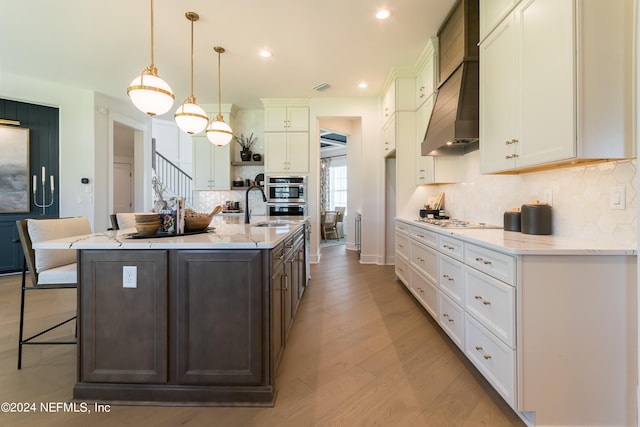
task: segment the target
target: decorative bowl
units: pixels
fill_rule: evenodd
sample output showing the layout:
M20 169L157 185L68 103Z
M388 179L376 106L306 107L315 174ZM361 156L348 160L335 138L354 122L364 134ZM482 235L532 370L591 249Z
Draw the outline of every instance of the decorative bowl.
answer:
M156 234L160 226L160 221L156 221L158 222L140 223L136 223L135 228L136 226L137 233L142 236L151 236Z
M196 212L188 208L185 215L185 232L196 232L205 230L210 224L214 216L218 213L222 211L222 205L215 207L213 211L209 214Z

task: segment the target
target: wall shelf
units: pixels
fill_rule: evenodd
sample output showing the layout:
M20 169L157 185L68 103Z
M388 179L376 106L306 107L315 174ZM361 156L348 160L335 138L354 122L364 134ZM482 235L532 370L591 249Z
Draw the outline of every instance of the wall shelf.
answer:
M264 165L264 161L260 160L262 161L235 161L231 162L231 165L234 166L262 166Z

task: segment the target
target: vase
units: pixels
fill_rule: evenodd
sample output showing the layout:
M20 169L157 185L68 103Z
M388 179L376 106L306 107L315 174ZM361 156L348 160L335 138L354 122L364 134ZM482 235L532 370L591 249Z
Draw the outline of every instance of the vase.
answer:
M244 149L240 151L241 160L244 161L250 161L251 159L252 153L251 151L247 149Z
M252 157L253 160L256 161L261 161L262 159L262 158L261 154L257 153L254 153Z

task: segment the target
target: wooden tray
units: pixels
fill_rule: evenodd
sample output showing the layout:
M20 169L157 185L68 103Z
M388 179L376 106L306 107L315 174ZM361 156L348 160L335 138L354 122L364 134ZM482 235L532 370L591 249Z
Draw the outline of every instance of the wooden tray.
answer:
M135 239L149 239L169 237L179 237L183 236L200 234L207 233L211 231L215 230L215 227L210 227L206 229L199 231L187 232L179 234L162 232L151 235L141 235L138 233L132 233L125 235L126 238Z

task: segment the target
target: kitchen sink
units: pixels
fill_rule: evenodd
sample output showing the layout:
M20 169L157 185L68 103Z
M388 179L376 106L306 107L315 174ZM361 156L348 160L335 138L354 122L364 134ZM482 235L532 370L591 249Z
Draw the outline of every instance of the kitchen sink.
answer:
M264 222L253 224L252 225L252 226L259 227L283 227L291 225L294 225L298 223L297 221L283 220L278 220L274 221Z

